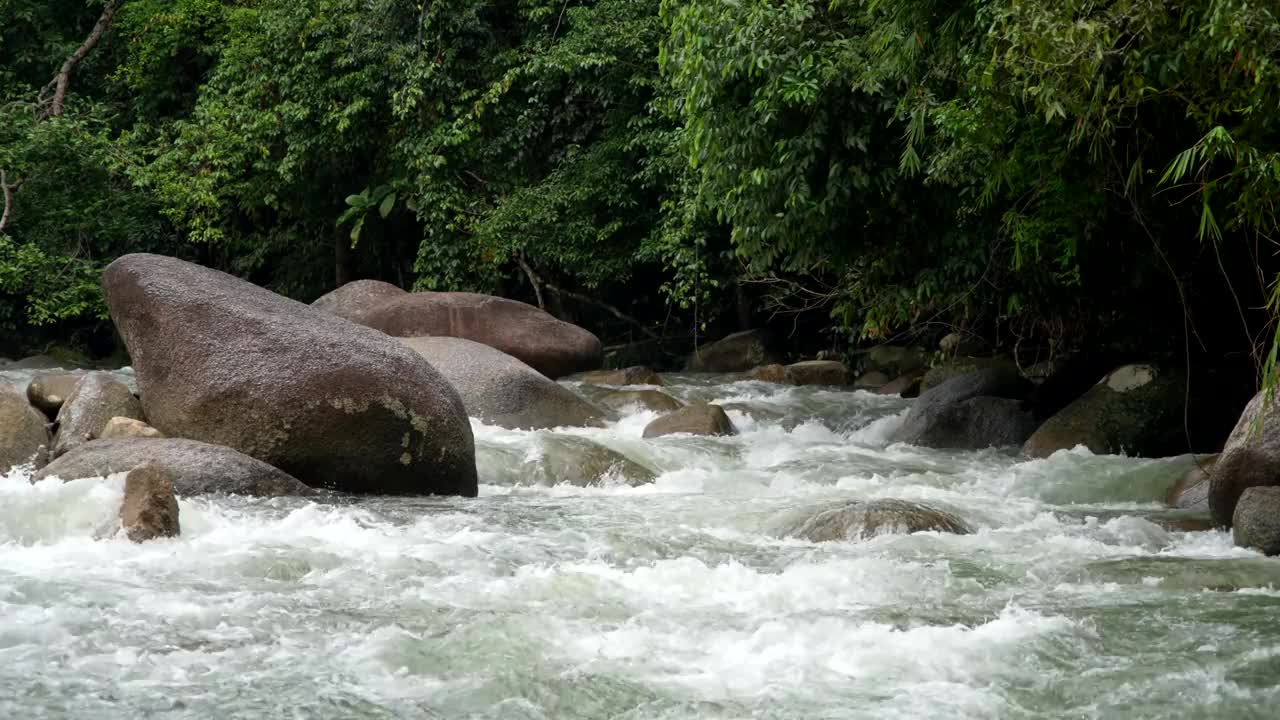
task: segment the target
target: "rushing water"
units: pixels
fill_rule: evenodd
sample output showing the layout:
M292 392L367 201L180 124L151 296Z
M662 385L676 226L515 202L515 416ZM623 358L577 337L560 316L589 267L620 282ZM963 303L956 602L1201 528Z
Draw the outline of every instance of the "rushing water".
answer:
M117 537L98 541L119 503L123 478L30 484L22 471L0 478L0 718L1274 718L1280 703L1280 563L1233 547L1227 533L1166 531L1158 497L1187 466L1187 458L1151 461L1068 452L1035 462L997 451L946 453L886 443L908 402L861 393L684 378L666 389L677 396L731 403L741 436L640 438L653 413L637 411L607 428L525 433L475 425L482 486L479 499L181 500L182 539L136 545ZM973 535L884 535L866 541L815 544L776 536L786 518L848 500L885 497L919 500L953 511L977 529ZM634 487L621 476L586 488L556 482L552 461L589 441L612 449L657 479Z

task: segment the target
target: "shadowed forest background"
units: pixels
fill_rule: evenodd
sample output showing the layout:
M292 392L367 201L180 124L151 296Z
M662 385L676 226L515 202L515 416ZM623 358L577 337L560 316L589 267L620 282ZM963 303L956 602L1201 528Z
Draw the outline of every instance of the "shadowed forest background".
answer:
M1270 4L1240 0L887 0L847 1L471 0L0 0L0 338L9 349L40 351L57 342L105 356L115 347L98 285L102 266L123 253L147 251L195 259L306 302L352 278L378 278L409 288L495 293L532 302L639 352L683 354L696 339L767 323L800 355L889 341L929 344L956 330L1027 363L1078 350L1161 355L1254 381L1272 365L1277 200L1280 193L1280 18Z

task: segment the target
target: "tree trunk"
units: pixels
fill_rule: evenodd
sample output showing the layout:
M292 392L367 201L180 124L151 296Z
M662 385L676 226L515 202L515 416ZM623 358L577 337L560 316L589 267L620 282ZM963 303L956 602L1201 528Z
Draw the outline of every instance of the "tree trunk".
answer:
M85 41L68 57L51 83L42 91L41 95L52 92L48 107L44 113L46 117L58 117L62 115L72 73L97 44L110 27L116 14L124 0L111 0L104 8L102 13Z
M334 243L335 275L335 287L341 287L352 280L352 264L351 241L347 230L343 227L335 228Z
M754 310L752 300L745 283L739 281L736 285L736 310L737 318L740 330L749 330L754 328Z

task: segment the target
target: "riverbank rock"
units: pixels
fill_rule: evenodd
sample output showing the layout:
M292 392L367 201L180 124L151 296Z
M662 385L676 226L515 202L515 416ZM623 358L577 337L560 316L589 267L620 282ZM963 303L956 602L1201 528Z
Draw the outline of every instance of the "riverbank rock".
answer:
M1023 452L1034 457L1046 457L1057 451L1083 445L1096 454L1128 454L1149 457L1160 457L1186 451L1183 417L1185 378L1180 372L1145 364L1123 366L1114 370L1082 396L1045 421L1025 443Z
M919 397L922 378L923 374L917 374L899 377L875 389L876 394L891 395L897 395L904 398L915 398Z
M716 372L720 373L745 372L759 366L775 363L780 359L772 349L772 337L766 330L758 329L738 332L699 348L688 360L685 369L694 372Z
M788 383L786 367L779 363L770 364L756 367L749 371L748 376L754 380L778 384L784 384Z
M833 508L822 509L793 521L783 528L780 534L785 537L795 537L815 542L825 542L867 539L884 534L908 534L927 531L967 535L973 531L964 521L954 514L924 504L893 499L849 502Z
M566 426L598 426L604 413L584 399L515 358L489 346L461 338L445 337L401 338L401 342L426 359L458 392L469 415L486 423L514 429L539 429Z
M568 379L594 385L619 386L636 385L648 385L661 386L665 383L657 372L647 366L632 366L623 369L605 370L598 370L576 374Z
M721 407L713 404L695 403L658 418L647 425L643 432L643 437L651 438L680 433L715 436L732 435L737 434L737 430Z
M120 257L105 270L103 284L110 313L132 357L145 415L152 425L169 437L191 438L229 447L279 468L313 486L355 493L476 495L477 481L471 426L457 391L421 356L393 338L291 300L218 271L157 255L137 254Z
M1238 546L1257 550L1268 556L1280 554L1280 487L1255 487L1246 488L1241 495L1234 510L1232 527L1234 543Z
M785 367L785 376L788 383L800 386L814 385L841 386L849 384L850 376L849 370L844 363L834 360L813 360L794 363Z
M355 322L360 315L374 310L385 302L408 295L406 291L390 283L376 280L363 279L349 282L315 300L311 305L315 308Z
M559 320L543 310L521 302L482 294L455 292L423 292L393 297L352 315L350 320L396 337L414 337L437 336L462 338L490 346L520 360L551 379L601 367L603 349L599 339L585 329Z
M179 508L170 473L155 465L143 465L128 472L125 482L124 496L120 511L121 524L128 538L136 544L159 538L180 536Z
M46 417L29 404L25 396L14 387L6 384L0 384L0 474L16 466L30 464L37 468L43 467L47 461L50 443Z
M601 404L614 410L621 410L627 407L636 406L658 412L668 412L680 409L684 405L681 401L663 392L655 390L621 390L612 392L600 399Z
M957 357L939 364L927 371L921 381L921 394L951 379L984 370L1000 370L1019 375L1016 363L1006 358L1000 357Z
M1201 458L1193 458L1195 464L1181 476L1168 492L1165 499L1167 505L1173 508L1208 512L1209 508L1208 499L1211 473L1221 455L1212 455Z
M978 449L1022 444L1037 426L1033 414L1020 399L1030 390L1030 384L1015 371L1004 369L989 369L955 377L923 393L913 404L902 424L893 437L893 441L928 447L948 449Z
M1237 502L1248 488L1280 485L1280 396L1268 401L1264 392L1258 392L1245 407L1224 446L1222 453L1210 474L1208 500L1212 517L1217 524L1226 527L1231 525Z
M109 420L98 437L104 439L151 438L163 438L164 434L142 421L134 418L116 416Z
M33 406L42 411L51 419L55 418L65 401L86 373L80 372L71 373L47 373L35 376L28 385L26 391L28 400Z
M229 494L263 497L316 495L316 491L283 471L229 448L187 439L103 439L87 443L60 457L34 475L36 480L54 477L67 481L86 478L103 477L118 472L125 472L144 464L154 465L168 473L176 492L184 497L208 494Z
M105 372L94 372L82 377L65 401L57 416L58 429L54 439L51 457L56 458L82 444L99 437L109 421L116 416L138 420L143 420L141 403L126 386Z

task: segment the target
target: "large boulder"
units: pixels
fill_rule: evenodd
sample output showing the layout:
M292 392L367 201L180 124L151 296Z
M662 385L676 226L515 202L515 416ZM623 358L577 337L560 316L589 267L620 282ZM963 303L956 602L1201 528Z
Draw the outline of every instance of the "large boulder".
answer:
M603 412L567 388L558 384L514 357L486 345L460 338L446 337L424 337L419 338L401 338L400 341L423 357L453 385L460 395L469 415L486 423L514 429L538 429L565 426L599 426Z
M893 441L929 447L953 449L978 449L995 446L1020 445L1036 428L1034 416L1021 400L1032 386L1015 371L1004 368L994 368L958 376L924 392L914 402L902 424L893 436Z
M392 297L367 309L352 314L350 320L397 337L442 336L464 338L490 346L515 357L552 379L600 367L602 363L602 345L595 335L582 328L559 320L542 310L522 302L481 294L454 292L424 292Z
M1246 488L1241 495L1234 510L1232 527L1234 543L1238 546L1257 550L1266 555L1280 555L1280 487L1255 487Z
M849 502L833 508L824 508L812 513L805 513L785 524L778 533L785 537L796 537L815 542L824 542L866 539L883 534L907 534L929 531L956 534L967 534L973 532L964 521L952 513L923 504L894 499Z
M771 336L766 330L757 329L738 332L699 348L687 361L686 370L696 372L745 372L759 366L775 363L779 359L772 348Z
M607 485L625 485L633 487L651 483L655 480L655 473L646 467L609 448L584 438L574 436L555 434L542 438L540 456L530 460L527 464L531 464L526 476L538 484L545 485L567 484L580 487Z
M665 383L657 372L646 366L632 366L621 369L607 370L598 370L577 374L569 379L589 384L611 386L648 385L661 386Z
M828 385L839 386L848 385L850 378L849 369L842 362L834 360L813 360L794 363L785 367L785 377L790 384L802 386L809 385Z
M660 412L670 412L683 407L683 403L677 399L661 391L648 389L649 390L620 390L612 392L600 398L599 402L609 408L618 411L622 410L628 407L640 407L644 409Z
M35 376L27 386L27 397L31 404L51 418L56 417L62 406L85 374L81 372L69 373L45 373Z
M145 415L165 436L190 438L230 447L279 468L313 486L358 493L476 495L477 481L471 426L457 391L421 356L393 338L291 300L218 271L157 255L135 254L119 258L105 270L103 283L111 316L132 357Z
M311 306L349 320L354 320L364 313L370 312L385 302L408 295L406 291L390 283L366 279L349 282L315 300Z
M136 544L163 537L176 537L180 535L179 508L174 489L172 474L159 466L143 465L128 472L125 483L124 495L120 511L121 524L128 538Z
M94 372L83 377L65 400L57 416L58 429L54 439L51 457L56 458L82 444L100 437L108 422L115 417L131 418L137 420L143 420L141 404L128 387L105 372Z
M737 430L722 408L718 405L702 403L694 403L656 419L647 425L643 431L643 437L651 438L680 433L715 436L720 435L736 435Z
M1096 454L1127 454L1148 457L1157 457L1178 454L1187 450L1184 423L1185 376L1180 372L1147 364L1135 364L1115 369L1082 396L1046 420L1025 443L1024 452L1034 457L1047 457L1056 451L1083 445Z
M1231 525L1237 502L1248 488L1280 485L1280 398L1267 399L1265 391L1257 394L1246 406L1225 444L1221 455L1210 473L1208 500L1212 517L1218 525L1227 527Z
M316 491L283 471L231 449L188 439L99 439L85 444L55 460L34 475L37 480L54 477L67 481L86 478L102 477L119 472L127 472L140 465L153 465L169 473L175 491L184 497L207 494L229 494L264 497L315 495Z
M30 464L37 468L41 467L47 462L50 443L46 417L28 403L26 397L11 385L0 383L0 473L6 472L14 466Z

